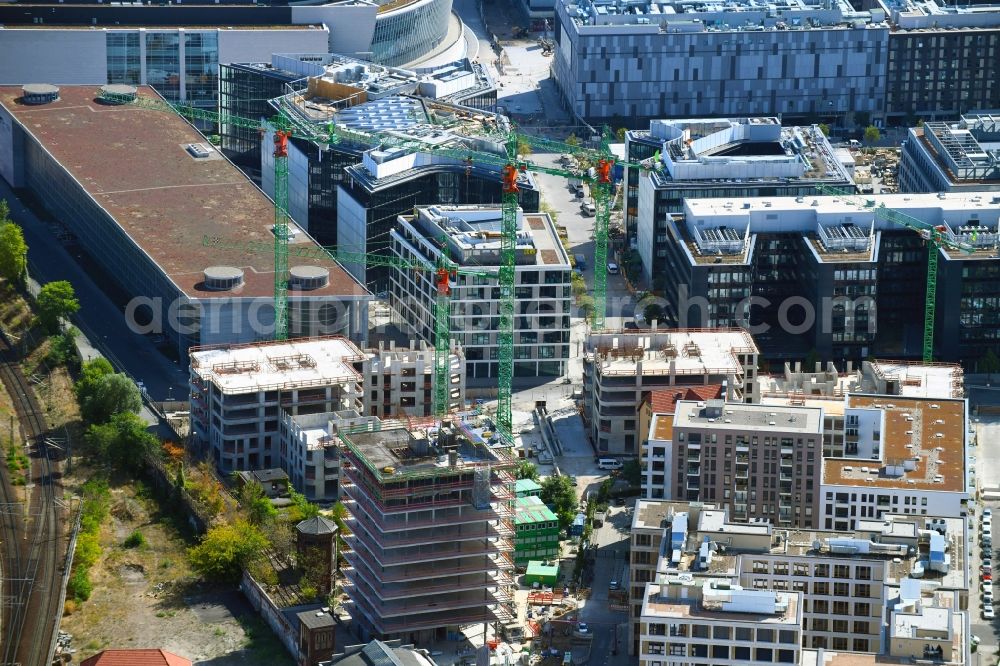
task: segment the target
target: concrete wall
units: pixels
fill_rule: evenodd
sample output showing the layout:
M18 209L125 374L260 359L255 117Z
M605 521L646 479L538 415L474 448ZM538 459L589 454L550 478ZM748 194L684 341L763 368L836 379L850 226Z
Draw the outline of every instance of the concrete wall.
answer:
M44 83L61 84L103 84L107 82L106 31L82 29L0 29L0 84Z
M326 28L306 29L276 29L256 30L252 28L241 29L220 29L218 35L219 63L269 62L273 53L294 52L326 52L329 42L329 32Z

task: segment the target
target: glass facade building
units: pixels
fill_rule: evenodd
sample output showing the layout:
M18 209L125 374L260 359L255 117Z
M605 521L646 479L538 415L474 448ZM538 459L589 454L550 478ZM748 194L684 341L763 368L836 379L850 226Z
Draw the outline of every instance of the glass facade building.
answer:
M380 6L371 47L372 61L389 66L400 66L413 61L428 53L440 45L448 35L452 4L452 0L419 0L408 2L404 0L392 0Z
M218 84L218 68L219 64L218 33L210 32L184 33L185 88L184 96L188 103L197 106L215 107Z
M139 34L134 32L109 32L106 37L108 83L138 85L141 81L141 59Z
M159 94L169 101L180 101L181 95L180 86L181 82L180 69L180 34L176 32L148 32L145 37L146 82L156 89Z
M250 118L269 118L275 114L268 101L286 93L285 84L297 79L298 75L263 64L220 64L219 69L219 110L221 114ZM254 180L260 183L261 153L261 137L257 130L239 125L223 122L219 127L220 145L223 153Z

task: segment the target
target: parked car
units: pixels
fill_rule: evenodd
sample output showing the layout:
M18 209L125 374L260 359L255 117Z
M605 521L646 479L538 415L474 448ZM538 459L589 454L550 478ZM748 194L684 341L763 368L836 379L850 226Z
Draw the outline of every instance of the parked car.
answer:
M982 572L981 577L984 582L992 582L992 577L991 573L983 573Z
M982 610L982 614L984 619L991 620L995 618L995 614L993 606L990 604L988 604L983 606Z
M983 592L982 599L983 604L994 604L994 596L992 590L987 590Z
M992 517L992 512L991 508L986 507L988 508L984 508L983 513L984 518L988 516L988 517Z
M618 264L610 261L607 265L607 270L609 274L615 275L619 273L619 268Z

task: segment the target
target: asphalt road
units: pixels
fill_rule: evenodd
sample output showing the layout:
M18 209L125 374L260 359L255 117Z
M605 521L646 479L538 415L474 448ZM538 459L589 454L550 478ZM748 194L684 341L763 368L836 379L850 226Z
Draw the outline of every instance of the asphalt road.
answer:
M179 365L159 352L149 337L130 332L126 324L123 308L108 297L78 260L82 257L75 248L72 253L57 239L50 228L16 196L7 183L0 178L0 198L7 200L10 208L10 217L22 227L28 247L29 272L34 279L43 284L50 281L67 280L72 283L82 308L72 321L99 351L119 369L144 384L151 400L158 401L169 399L185 400L188 392L188 375Z

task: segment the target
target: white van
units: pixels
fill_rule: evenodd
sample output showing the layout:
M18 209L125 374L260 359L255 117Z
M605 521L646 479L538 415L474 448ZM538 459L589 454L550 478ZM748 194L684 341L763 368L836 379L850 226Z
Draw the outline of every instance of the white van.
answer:
M623 465L621 461L617 459L611 458L599 458L598 465L599 469L604 470L614 470L621 469Z
M585 202L581 204L581 211L583 215L587 217L591 217L596 215L596 208L594 204L590 202Z

